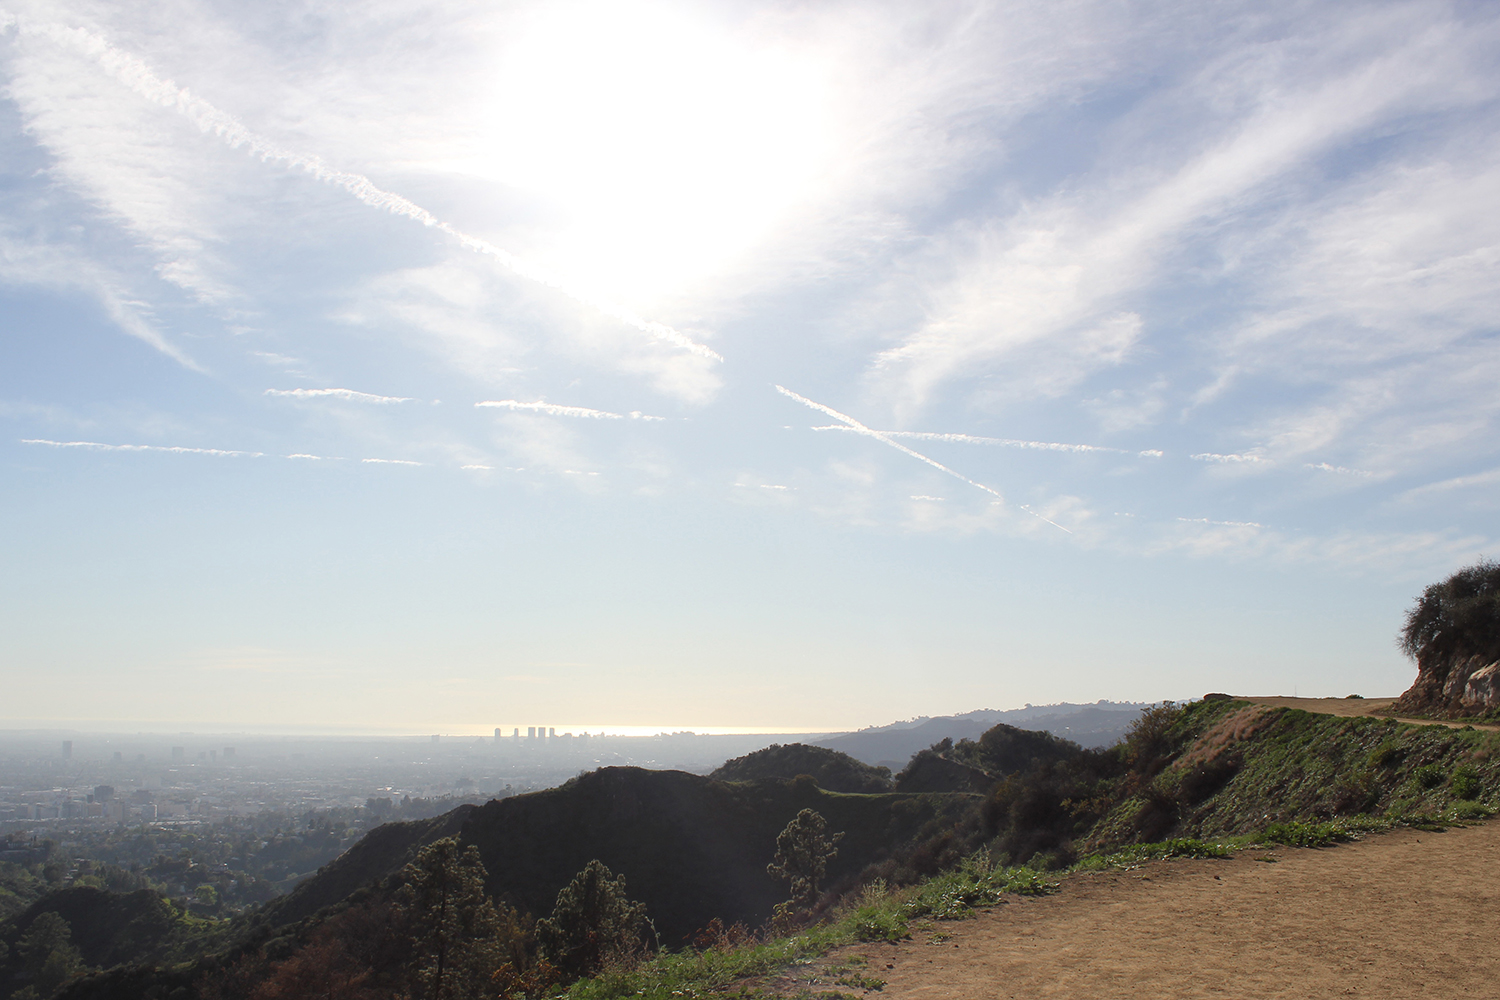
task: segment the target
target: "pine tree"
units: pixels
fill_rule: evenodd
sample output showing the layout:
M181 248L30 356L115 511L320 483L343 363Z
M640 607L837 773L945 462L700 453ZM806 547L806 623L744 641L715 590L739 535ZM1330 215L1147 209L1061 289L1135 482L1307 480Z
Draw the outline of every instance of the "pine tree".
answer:
M408 913L415 940L415 986L424 1000L469 1000L485 995L491 975L501 964L500 924L496 908L484 890L485 870L476 846L460 847L456 838L447 838L428 845L402 872L401 900Z
M803 808L777 837L777 850L772 862L767 868L768 874L789 881L793 904L809 909L818 899L820 882L826 874L828 862L837 856L836 843L843 838L843 832L827 835L827 822L821 814L809 808Z
M600 970L608 960L629 954L640 946L642 927L646 923L645 904L628 900L623 876L617 877L598 859L587 864L558 895L552 916L537 921L537 937L542 954L565 975L578 977L590 975Z

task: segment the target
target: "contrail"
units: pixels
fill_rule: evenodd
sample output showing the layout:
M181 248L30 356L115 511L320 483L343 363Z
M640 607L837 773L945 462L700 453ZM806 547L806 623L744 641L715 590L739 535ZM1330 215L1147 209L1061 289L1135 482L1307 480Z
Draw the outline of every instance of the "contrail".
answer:
M813 401L777 384L774 388L782 394L843 423L852 431L878 440L945 473L986 492L1003 501L1003 496L993 489L975 481L936 461L899 443L883 432L872 429L853 418L820 403Z
M400 195L379 188L366 176L329 167L320 157L288 149L249 129L243 123L172 81L160 78L146 62L121 50L93 31L50 23L23 24L20 18L0 13L0 27L15 25L23 31L32 31L79 50L136 93L191 120L204 133L212 132L233 148L246 147L251 154L304 171L319 180L342 189L370 207L414 220L446 233L467 249L493 257L510 272L555 289L568 297L652 337L714 361L723 362L723 356L665 324L643 318L621 306L602 299L564 279L485 240L463 232Z
M21 439L21 443L41 445L59 448L80 448L89 450L139 452L161 452L179 454L198 454L225 457L262 457L264 453L233 450L213 449L172 446L163 446L120 444L111 444L83 441L70 441L66 442L43 439Z
M415 401L413 397L403 397L385 396L361 392L344 388L329 388L317 389L297 388L288 390L276 389L267 389L264 394L269 396L286 397L301 399L331 397L358 402L385 404L400 403Z
M1135 454L1142 457L1161 457L1162 452L1154 450L1135 452L1125 449L1102 446L997 438L956 433L947 433L887 430L879 432L890 437L903 439L972 444L1075 453L1110 453L1126 455ZM811 428L815 431L852 431L850 427L842 425L831 425Z
M583 407L552 404L540 401L532 402L525 402L514 400L491 400L475 403L476 407L504 408L511 410L579 418L617 420L626 419L649 421L664 421L668 418L644 414L640 411L632 411L627 415Z
M1252 464L1269 464L1271 460L1257 454L1236 454L1199 453L1188 456L1193 460L1216 463L1227 464L1245 463Z
M1214 520L1206 518L1197 518L1177 517L1176 520L1180 522L1206 524L1210 525L1240 527L1263 528L1263 524L1256 522L1247 522Z
M951 476L992 495L1002 502L1004 498L999 492L960 473L894 440L889 433L872 429L851 417L823 404L813 401L777 384L775 388L778 392L834 419L845 425L850 431L876 439ZM1026 505L1022 505L1020 509L1072 535L1070 530L1031 509Z

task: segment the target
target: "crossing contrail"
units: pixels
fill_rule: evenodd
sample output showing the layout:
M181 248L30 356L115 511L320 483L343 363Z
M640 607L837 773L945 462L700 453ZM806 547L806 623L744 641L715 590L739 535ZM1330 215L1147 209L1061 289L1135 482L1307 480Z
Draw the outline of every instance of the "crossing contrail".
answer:
M917 459L957 479L992 495L1002 502L1004 498L999 492L960 473L894 440L889 433L870 428L854 418L803 396L777 384L775 388L778 392L832 418L841 422L849 431L873 438L909 456ZM1072 531L1033 510L1027 505L1020 505L1022 510L1072 535Z
M204 133L213 133L233 148L245 147L252 155L299 169L321 181L339 187L370 207L405 217L446 233L468 249L494 258L513 273L549 287L651 337L720 363L723 356L667 325L641 317L487 241L464 232L402 196L379 188L367 176L330 167L320 157L288 149L257 133L226 112L156 74L146 62L119 49L96 32L50 23L23 22L20 18L0 13L0 27L13 25L25 32L35 32L83 53L134 92L189 119Z

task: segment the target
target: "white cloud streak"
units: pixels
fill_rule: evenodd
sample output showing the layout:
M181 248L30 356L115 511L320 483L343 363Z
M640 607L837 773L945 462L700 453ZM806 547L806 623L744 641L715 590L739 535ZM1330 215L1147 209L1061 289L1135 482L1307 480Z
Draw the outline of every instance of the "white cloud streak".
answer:
M1271 464L1271 460L1261 455L1250 453L1241 454L1235 453L1226 454L1212 453L1198 453L1189 456L1192 460L1220 464Z
M992 488L973 480L934 460L899 443L883 432L872 429L853 418L831 408L802 396L778 384L773 387L783 395L841 422L854 432L870 437L968 484L986 492L1003 501L1003 495Z
M424 463L408 460L403 460L376 458L363 458L360 462L370 464L387 464L409 466L422 466Z
M14 26L22 32L40 35L78 51L99 64L106 72L139 95L188 119L204 133L216 135L232 148L243 148L263 161L278 162L341 189L372 208L413 220L451 236L464 248L493 258L510 272L553 289L651 337L707 359L721 363L723 356L667 325L641 317L483 239L467 234L406 198L378 187L366 176L329 167L320 157L291 150L249 129L237 119L170 80L162 79L142 60L119 49L96 32L52 23L23 20L12 15L0 15L0 26Z
M583 407L552 404L541 401L529 402L514 400L492 400L475 403L475 407L500 408L520 412L526 412L565 417L602 420L619 420L628 419L649 422L666 421L665 417L648 415L638 411L622 414Z
M288 390L274 389L267 389L264 394L268 396L300 399L333 398L356 402L379 404L395 404L416 401L413 397L399 397L378 395L356 391L345 388L334 388L312 389L297 388Z
M996 438L956 433L948 433L884 430L878 432L892 438L941 442L986 445L1035 450L1042 450L1075 453L1110 453L1126 455L1133 454L1129 450L1112 447ZM814 426L813 431L830 431L853 432L853 428L845 425ZM1162 451L1144 451L1137 453L1140 457L1161 457Z
M59 441L44 439L21 439L21 443L47 446L57 448L75 448L97 451L142 452L157 452L179 454L197 454L221 457L263 457L264 453L235 450L196 448L190 447L123 444L112 444L84 441Z

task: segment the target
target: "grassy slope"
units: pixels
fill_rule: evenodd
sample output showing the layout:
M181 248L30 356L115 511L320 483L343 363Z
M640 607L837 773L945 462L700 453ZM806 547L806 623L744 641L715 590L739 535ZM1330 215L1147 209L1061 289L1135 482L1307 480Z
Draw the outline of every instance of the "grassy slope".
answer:
M1148 784L1119 800L1089 834L1086 845L1097 850L1156 836L1142 836L1142 830L1182 837L1217 838L1248 834L1276 822L1318 820L1357 815L1394 819L1458 810L1476 815L1495 808L1500 787L1500 733L1363 718L1342 718L1290 709L1274 709L1237 702L1201 702L1186 706L1169 734L1177 749L1169 765Z
M1156 765L1101 782L1097 792L1114 801L1086 837L1089 852L1072 867L1091 869L1167 856L1223 856L1233 846L1267 840L1316 845L1397 823L1449 822L1480 818L1500 809L1500 734L1359 718L1351 719L1221 701L1194 703L1175 713L1159 736ZM826 924L768 941L664 954L651 961L574 984L569 995L577 1000L768 995L758 979L852 941L897 938L922 919L957 919L1010 893L1041 894L1056 888L1045 872L997 865L981 850L954 869L905 889L891 890L878 883L846 898ZM822 998L858 995L878 981L853 976L848 989L806 994ZM1142 829L1165 830L1171 839L1142 844Z

